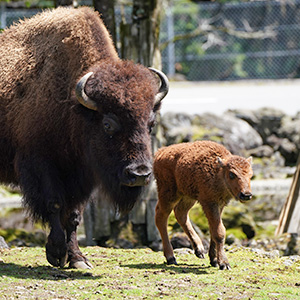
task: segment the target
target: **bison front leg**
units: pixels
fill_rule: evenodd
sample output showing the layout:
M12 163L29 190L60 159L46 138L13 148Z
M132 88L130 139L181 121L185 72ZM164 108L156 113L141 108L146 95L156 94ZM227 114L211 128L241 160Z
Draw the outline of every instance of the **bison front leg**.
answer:
M68 253L70 265L71 268L84 269L91 269L92 267L91 263L88 260L82 253L79 248L78 244L77 235L77 227L80 223L82 210L76 209L67 217L65 228L66 228L67 240Z
M168 218L174 206L170 203L163 203L163 202L159 200L156 206L155 222L161 236L163 247L163 252L166 259L168 265L173 264L177 264L177 262L174 255L173 248L170 242L168 235L167 228L168 222Z
M213 267L219 266L220 270L227 269L231 269L230 265L227 258L224 250L224 246L226 231L222 221L221 216L223 208L221 208L216 204L208 206L204 206L203 208L208 220L211 237L210 247L209 252L210 262Z
M31 154L21 153L16 154L15 163L15 171L24 196L24 203L26 207L30 209L34 219L42 219L42 221L49 224L50 230L46 246L46 254L48 262L54 266L59 267L63 267L67 261L67 250L66 239L63 227L61 223L61 213L64 208L64 191L63 186L59 179L59 175L53 164L50 164L47 160L42 158L33 151Z
M60 205L57 203L51 203L50 206L54 206L49 209L49 223L51 230L47 240L46 249L46 256L49 263L54 266L59 267L64 267L67 262L68 256L65 234L60 221Z

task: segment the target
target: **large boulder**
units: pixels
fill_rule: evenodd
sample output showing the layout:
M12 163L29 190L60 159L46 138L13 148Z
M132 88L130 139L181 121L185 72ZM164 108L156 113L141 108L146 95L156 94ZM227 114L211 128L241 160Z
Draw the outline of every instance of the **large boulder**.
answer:
M247 122L260 134L263 139L264 143L265 143L267 139L270 135L274 134L278 135L278 131L281 126L282 120L285 116L285 114L283 111L273 108L265 107L260 109L254 110L231 110L230 112L239 118Z
M193 134L192 123L192 116L184 113L175 113L169 112L165 114L164 114L162 118L161 119L161 123L166 141L163 142L168 145L184 142L191 141L191 138Z
M278 135L282 140L281 144L280 145L279 150L284 157L285 157L287 165L288 164L293 164L297 161L298 153L300 149L300 119L296 116L296 118L287 117L283 118L281 127L278 131Z
M261 137L247 122L240 119L229 113L223 114L222 116L218 116L214 114L208 113L196 116L193 121L192 124L199 127L204 127L207 132L205 138L214 140L216 138L226 147L234 154L244 155L245 150L247 150L261 146L262 146L263 142Z

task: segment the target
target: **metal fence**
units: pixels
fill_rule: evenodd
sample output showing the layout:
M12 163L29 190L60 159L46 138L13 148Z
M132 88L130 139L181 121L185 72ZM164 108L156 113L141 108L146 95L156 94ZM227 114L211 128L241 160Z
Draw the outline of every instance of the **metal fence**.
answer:
M178 75L183 79L197 81L220 80L257 79L273 79L300 78L300 0L270 1L263 1L239 2L223 4L214 3L188 4L181 1L169 1L165 4L161 27L161 47L163 71L171 77ZM40 11L29 9L7 9L2 1L0 13L1 28L8 26L20 18L29 17ZM118 8L116 12L117 24L120 18ZM130 13L130 9L126 10Z
M269 79L300 78L300 0L294 0L290 1L257 1L221 4L214 3L193 5L180 4L169 8L161 28L161 42L165 48L162 52L163 70L172 76L176 73L184 75L187 80L226 80L249 79Z

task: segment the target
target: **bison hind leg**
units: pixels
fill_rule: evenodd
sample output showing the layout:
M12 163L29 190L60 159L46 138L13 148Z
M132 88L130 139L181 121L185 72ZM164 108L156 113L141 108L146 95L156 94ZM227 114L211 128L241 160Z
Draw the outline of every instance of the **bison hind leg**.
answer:
M174 256L167 259L167 265L177 265L178 264L175 257Z
M175 216L178 222L188 237L191 243L194 250L195 255L199 258L203 259L205 251L201 240L193 227L189 218L189 211L193 206L195 204L196 200L189 198L185 197L174 207Z

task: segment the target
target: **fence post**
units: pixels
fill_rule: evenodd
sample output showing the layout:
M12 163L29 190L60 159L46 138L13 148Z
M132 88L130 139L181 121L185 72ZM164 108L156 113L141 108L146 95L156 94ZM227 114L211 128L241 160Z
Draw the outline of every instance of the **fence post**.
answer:
M174 18L172 6L171 8L170 5L166 11L167 23L167 34L168 38L167 40L171 42L169 44L168 42L167 51L168 54L167 61L168 66L167 71L167 75L171 78L173 78L175 74L175 54L174 35Z

